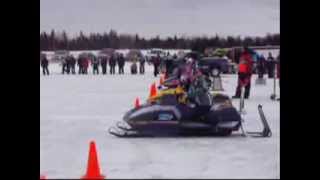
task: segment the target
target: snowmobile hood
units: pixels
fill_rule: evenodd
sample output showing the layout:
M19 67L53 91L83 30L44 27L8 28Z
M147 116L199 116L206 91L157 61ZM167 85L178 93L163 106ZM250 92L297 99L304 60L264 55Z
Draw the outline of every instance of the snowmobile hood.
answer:
M160 105L154 104L156 105L149 105L145 106L135 109L133 109L127 112L124 117L123 120L127 122L143 119L144 118L141 118L147 114L153 114L153 112L162 111L168 111L173 112L175 116L179 119L180 119L182 115L175 105ZM150 120L152 120L151 118Z

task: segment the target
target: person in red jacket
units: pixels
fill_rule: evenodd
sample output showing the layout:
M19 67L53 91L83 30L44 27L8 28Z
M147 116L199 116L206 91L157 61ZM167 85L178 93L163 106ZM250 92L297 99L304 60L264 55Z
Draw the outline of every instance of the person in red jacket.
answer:
M244 47L244 49L240 57L240 59L238 67L238 84L236 90L235 96L232 97L235 98L240 98L241 94L241 87L245 87L244 97L247 99L249 98L251 85L251 80L253 63L253 59L249 49L246 47Z
M84 58L82 62L83 72L84 70L83 74L88 74L89 60L88 58Z

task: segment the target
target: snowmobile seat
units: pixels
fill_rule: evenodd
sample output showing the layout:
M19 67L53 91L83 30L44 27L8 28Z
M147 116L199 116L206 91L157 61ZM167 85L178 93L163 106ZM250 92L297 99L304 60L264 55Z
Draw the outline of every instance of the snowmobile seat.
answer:
M219 103L224 102L228 100L230 100L228 96L221 94L217 94L215 95L214 95L212 99L213 99L213 103L216 103L214 102Z

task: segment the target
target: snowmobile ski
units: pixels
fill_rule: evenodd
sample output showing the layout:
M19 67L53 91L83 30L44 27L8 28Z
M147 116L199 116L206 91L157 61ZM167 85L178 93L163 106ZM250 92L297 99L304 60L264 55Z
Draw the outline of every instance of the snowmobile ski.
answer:
M248 134L253 137L271 137L272 135L272 133L269 125L267 121L263 111L262 109L262 105L260 103L258 106L258 109L261 121L262 121L263 126L263 130L260 132L245 132Z
M118 128L113 127L109 128L108 132L110 132L108 133L117 137L129 138L132 137L130 138L139 137L145 137L148 135L144 135L132 130L128 131Z
M133 131L133 129L126 123L122 121L119 121L116 123L116 127L124 131Z

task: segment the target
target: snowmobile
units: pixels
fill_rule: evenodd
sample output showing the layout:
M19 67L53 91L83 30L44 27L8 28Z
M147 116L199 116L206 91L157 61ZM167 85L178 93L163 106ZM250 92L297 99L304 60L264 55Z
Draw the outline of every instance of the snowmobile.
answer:
M262 106L259 104L259 112L262 122L264 128L262 132L245 132L243 126L242 110L244 109L244 102L243 93L240 103L240 112L234 107L230 98L226 95L217 93L217 94L210 93L211 83L207 76L199 72L191 82L188 78L184 77L184 74L178 76L175 74L165 80L162 86L158 87L160 90L158 94L149 98L145 103L128 111L124 116L122 121L117 122L115 127L109 128L109 133L118 137L147 137L170 136L230 136L234 131L238 131L241 127L243 137L249 135L255 137L271 137L271 131L262 110Z
M219 94L213 96L209 92L207 88L202 87L197 84L202 78L198 78L189 88L188 93L185 87L178 85L174 85L177 80L178 79L170 78L164 82L165 89L162 89L156 96L149 98L146 103L132 109L125 114L122 121L117 123L116 126L109 129L110 134L120 137L133 137L158 136L185 135L202 135L209 136L207 135L227 136L231 135L233 131L238 131L241 125L241 117L237 110L233 106L229 97ZM190 91L196 92L198 93L190 93Z

